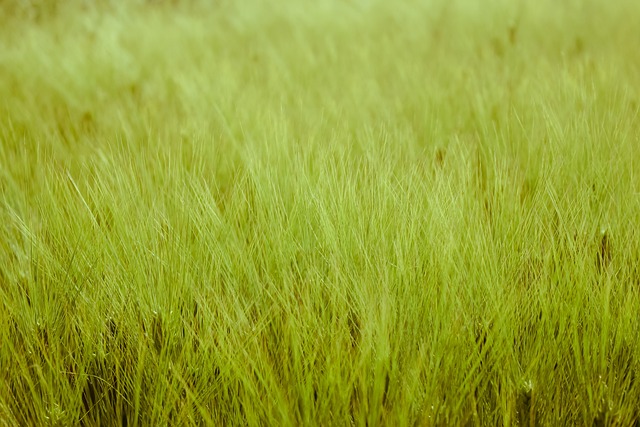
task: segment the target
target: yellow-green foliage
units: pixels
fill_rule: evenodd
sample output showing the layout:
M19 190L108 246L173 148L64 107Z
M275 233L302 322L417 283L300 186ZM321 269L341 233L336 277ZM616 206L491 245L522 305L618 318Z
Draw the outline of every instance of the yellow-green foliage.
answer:
M535 1L413 0L79 1L12 0L0 2L0 425L629 425L640 422L638 329L640 325L640 116L640 3L629 0L543 0Z

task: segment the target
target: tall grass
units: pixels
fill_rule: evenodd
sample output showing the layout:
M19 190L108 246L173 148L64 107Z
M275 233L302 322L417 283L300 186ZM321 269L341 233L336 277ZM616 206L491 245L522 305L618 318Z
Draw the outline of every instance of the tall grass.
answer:
M631 425L640 423L639 347L640 261L640 154L639 6L630 1L407 1L233 2L14 1L0 4L0 425Z

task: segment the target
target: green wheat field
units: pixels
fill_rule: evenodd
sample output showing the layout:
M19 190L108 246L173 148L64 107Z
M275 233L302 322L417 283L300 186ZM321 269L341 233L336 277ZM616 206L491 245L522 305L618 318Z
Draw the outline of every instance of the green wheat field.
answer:
M0 426L498 426L640 426L640 3L632 0L277 0L157 1L143 0L8 0L0 2Z

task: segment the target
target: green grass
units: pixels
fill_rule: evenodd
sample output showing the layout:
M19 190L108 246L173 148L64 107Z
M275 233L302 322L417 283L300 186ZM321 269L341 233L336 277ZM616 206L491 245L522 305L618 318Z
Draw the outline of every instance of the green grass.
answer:
M640 4L630 1L388 1L376 0L161 2L12 0L0 3L0 425L639 425L640 314L640 53Z

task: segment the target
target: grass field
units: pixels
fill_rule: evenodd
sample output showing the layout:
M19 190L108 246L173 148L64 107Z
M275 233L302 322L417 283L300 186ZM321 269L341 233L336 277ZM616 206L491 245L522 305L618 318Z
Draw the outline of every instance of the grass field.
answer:
M0 426L159 425L369 425L640 425L640 95L640 3L629 0L477 1L472 0L166 1L7 0L0 3Z

